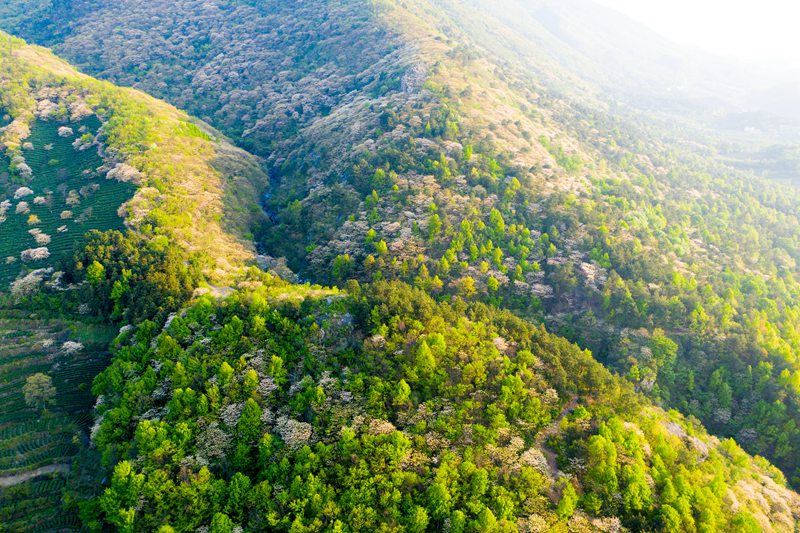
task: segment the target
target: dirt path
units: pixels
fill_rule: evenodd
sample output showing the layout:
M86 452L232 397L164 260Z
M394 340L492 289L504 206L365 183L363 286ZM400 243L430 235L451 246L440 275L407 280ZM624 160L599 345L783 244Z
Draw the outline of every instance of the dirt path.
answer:
M577 398L573 397L565 406L554 421L541 431L537 436L535 441L537 446L542 452L546 459L550 475L553 480L557 480L560 473L557 463L557 457L554 451L547 447L546 442L548 437L558 432L560 421L574 410L577 405ZM548 494L552 502L557 502L560 497L553 489Z
M0 487L10 487L24 482L39 476L48 474L57 473L68 474L70 467L68 464L53 464L30 471L4 477L0 477Z

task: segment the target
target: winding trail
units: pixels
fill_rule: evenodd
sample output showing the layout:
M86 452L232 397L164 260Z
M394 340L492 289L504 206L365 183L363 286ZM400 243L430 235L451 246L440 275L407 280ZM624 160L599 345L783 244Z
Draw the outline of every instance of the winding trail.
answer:
M41 467L34 470L4 477L0 477L0 487L11 487L42 475L56 473L67 474L71 467L67 464L54 464Z
M576 408L578 401L577 397L572 397L553 422L552 422L538 434L535 441L536 445L542 452L546 459L550 475L554 481L558 479L560 472L557 463L557 457L554 451L545 444L548 437L557 433L561 420L569 414ZM550 499L555 503L561 498L555 489L548 490Z

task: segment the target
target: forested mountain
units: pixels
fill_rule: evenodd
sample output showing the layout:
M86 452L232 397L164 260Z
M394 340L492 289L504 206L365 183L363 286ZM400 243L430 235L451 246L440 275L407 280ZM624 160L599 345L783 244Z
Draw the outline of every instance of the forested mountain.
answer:
M707 126L685 113L701 103L654 90L676 67L668 64L616 92L608 87L621 77L591 54L599 36L581 33L587 14L564 23L569 7L539 3L432 0L264 2L225 0L42 1L9 3L0 9L0 25L54 48L92 74L154 93L206 120L263 159L268 181L253 157L224 143L221 134L146 96L81 77L43 51L9 39L4 61L31 69L31 53L49 66L44 82L35 77L14 90L39 108L48 83L116 97L81 97L97 117L91 148L108 168L136 172L119 224L88 234L58 266L70 290L44 284L7 300L17 314L62 308L122 327L109 366L93 382L97 403L91 441L74 465L64 501L91 528L131 531L336 530L546 531L550 530L793 531L800 514L800 498L785 485L800 485L800 382L797 263L800 253L799 191L741 170L695 132ZM9 143L8 202L26 182L13 158L26 153L21 140ZM641 49L640 65L676 51L662 41ZM633 24L587 3L577 5L611 24ZM712 83L695 89L734 106ZM71 127L63 112L52 127ZM257 261L246 240L257 241ZM332 287L298 285L300 279Z
M80 525L77 512L60 510L69 465L87 446L86 436L92 424L92 379L109 364L108 347L117 330L109 321L136 323L147 317L162 320L191 297L198 283L223 283L255 255L250 226L264 216L256 199L268 180L255 157L231 146L218 132L164 103L133 90L119 88L81 74L45 50L2 34L0 38L0 103L3 117L0 187L0 427L0 527L1 531L60 530Z

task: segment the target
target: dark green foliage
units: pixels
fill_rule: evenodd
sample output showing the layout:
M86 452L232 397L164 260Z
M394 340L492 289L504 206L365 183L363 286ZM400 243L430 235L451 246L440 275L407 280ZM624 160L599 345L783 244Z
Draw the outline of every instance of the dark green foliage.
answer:
M199 278L197 270L187 265L184 257L176 247L157 244L132 234L123 234L117 231L102 232L92 231L87 234L84 242L74 255L69 272L76 280L91 278L83 288L82 300L90 305L94 313L127 323L137 323L146 319L164 320L168 314L177 310L188 300Z

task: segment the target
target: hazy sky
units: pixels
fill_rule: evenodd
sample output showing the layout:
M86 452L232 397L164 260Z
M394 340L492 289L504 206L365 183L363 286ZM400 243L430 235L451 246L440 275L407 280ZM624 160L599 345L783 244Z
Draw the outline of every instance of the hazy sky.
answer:
M614 8L643 23L679 43L690 44L718 54L746 60L767 61L800 68L800 0L595 0L600 3Z

